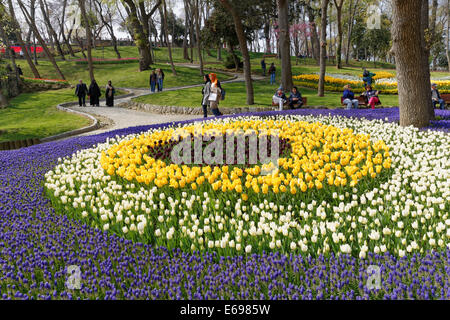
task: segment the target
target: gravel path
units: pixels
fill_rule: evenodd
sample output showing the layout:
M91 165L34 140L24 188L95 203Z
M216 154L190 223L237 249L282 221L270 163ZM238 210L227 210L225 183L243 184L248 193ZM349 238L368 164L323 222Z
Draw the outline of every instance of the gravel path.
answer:
M98 119L101 126L99 129L86 133L80 134L83 136L97 134L113 130L125 128L133 126L146 125L176 121L198 119L199 115L165 114L156 114L117 107L106 107L105 101L100 101L100 107L79 107L76 102L68 108L78 111L90 114ZM129 92L134 95L119 99L115 99L115 106L140 96L159 93L151 93L149 89L135 88L117 88ZM244 74L234 74L220 71L226 73L234 77L229 80L222 81L222 83L240 82L244 81ZM173 91L182 89L203 86L201 84L183 86L168 88L163 91ZM176 65L199 69L199 65L183 64ZM264 79L262 76L252 75L253 80L260 80Z

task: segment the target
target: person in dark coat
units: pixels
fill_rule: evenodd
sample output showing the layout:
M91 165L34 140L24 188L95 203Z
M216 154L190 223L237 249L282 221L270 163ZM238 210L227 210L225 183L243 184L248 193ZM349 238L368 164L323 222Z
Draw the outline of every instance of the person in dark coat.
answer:
M275 84L276 74L276 68L274 64L275 63L271 63L271 65L268 71L268 72L270 76L270 85Z
M266 63L264 57L261 61L261 67L263 72L263 76L266 76Z
M157 82L157 76L155 72L155 70L152 70L151 74L150 75L150 84L151 92L154 93L156 88Z
M159 92L163 90L163 83L165 75L164 74L163 70L159 68L159 69L156 70L157 81L157 85L158 91Z
M78 96L79 101L79 105L81 108L81 106L85 107L86 106L85 101L86 94L88 93L88 89L86 85L87 84L84 84L82 80L79 80L79 84L77 84L75 92L75 95Z
M93 106L99 106L99 99L101 95L101 91L95 79L94 79L91 84L89 88L88 94L90 97L90 105Z
M303 104L301 93L299 92L297 87L295 86L294 86L291 91L290 95L288 99L288 103L290 108L292 109L296 108L300 108Z
M105 91L106 99L106 105L109 107L113 107L114 105L114 99L115 89L112 85L112 81L108 81L108 83L106 87L106 93Z

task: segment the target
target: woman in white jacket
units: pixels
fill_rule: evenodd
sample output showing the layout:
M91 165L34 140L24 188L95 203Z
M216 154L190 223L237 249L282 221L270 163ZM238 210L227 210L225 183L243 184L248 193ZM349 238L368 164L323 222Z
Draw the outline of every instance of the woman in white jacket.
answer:
M209 76L211 83L210 87L210 91L208 99L211 110L215 116L221 116L222 114L218 108L219 102L221 98L221 89L220 84L218 81L217 76L215 73L211 73Z

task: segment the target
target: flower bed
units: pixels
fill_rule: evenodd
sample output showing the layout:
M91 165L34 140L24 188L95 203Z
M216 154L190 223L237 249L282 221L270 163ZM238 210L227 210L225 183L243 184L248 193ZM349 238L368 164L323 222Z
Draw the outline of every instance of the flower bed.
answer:
M297 191L305 196L303 212L299 211L300 239L286 237L285 255L277 248L258 252L256 244L251 250L253 254L242 252L226 258L221 250L181 250L178 243L172 248L159 247L154 239L144 243L126 239L112 230L103 231L83 218L61 211L62 207L52 208L44 193L44 182L59 165L64 173L70 172L72 160L87 157L87 161L74 167L78 171L101 159L101 150L106 151L125 140L139 139L141 132L155 133L190 124L186 123L130 128L94 136L76 138L14 151L0 152L0 181L2 185L0 207L0 294L1 298L36 299L98 298L102 299L133 298L169 299L182 298L202 299L225 298L305 299L328 298L351 299L450 298L448 290L449 282L446 271L449 267L450 251L446 246L448 242L448 200L448 180L449 168L447 152L450 141L447 133L398 127L395 123L378 120L370 121L347 117L352 116L396 121L399 109L350 111L342 110L302 110L289 112L287 117L277 119L297 123L299 114L305 123L333 127L336 133L351 128L362 137L370 134L370 141L373 145L381 138L389 148L392 173L386 172L385 182L378 176L369 181L378 181L379 185L356 184L357 192L337 192L337 198L319 200L321 190ZM267 196L267 206L262 198L254 198L249 194L247 209L249 218L275 212L273 202L279 213L284 202ZM82 285L80 290L68 290L64 284L67 279L67 268L72 264L81 268ZM381 289L369 290L366 286L368 265L380 266L382 274ZM329 251L317 253L313 246L314 224L322 237L321 225L328 236ZM171 218L168 195L161 200L161 192L154 192L158 215ZM214 212L216 199L221 203L226 194L237 195L230 191L217 193L219 198L210 198L211 206L207 205L207 212ZM100 165L91 177L110 177ZM291 250L293 240L302 242L309 248L305 253L299 245ZM324 200L331 205L329 209L325 204L325 220L319 208ZM240 118L245 121L278 114L272 112L261 114L256 118ZM365 241L368 248L365 258L359 256ZM437 116L448 118L450 112L438 110ZM220 206L222 217L233 210ZM192 201L193 211L201 212L196 201ZM234 123L233 117L224 118L223 123ZM317 243L317 248L325 249L326 245ZM74 179L74 186L85 182ZM338 244L333 240L333 232L338 237ZM287 216L288 206L287 202L283 214ZM148 196L154 187L147 187Z
M344 86L348 84L352 86L352 90L356 93L362 93L364 89L362 80L352 80L352 78L346 79L329 76L325 76L325 91L336 92L342 92ZM376 80L373 86L375 90L380 90L382 94L398 94L397 83L395 80L382 78L377 81ZM319 79L319 75L315 74L303 74L301 75L297 75L293 77L295 85L305 87L317 89ZM450 93L450 81L446 80L436 81L432 81L437 84L441 93ZM379 75L385 77L384 73ZM374 79L377 80L377 77Z

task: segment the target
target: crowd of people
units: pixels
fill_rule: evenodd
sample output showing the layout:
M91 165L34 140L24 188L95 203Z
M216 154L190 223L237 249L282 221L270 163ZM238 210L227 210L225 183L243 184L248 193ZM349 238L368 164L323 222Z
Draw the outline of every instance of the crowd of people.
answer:
M80 79L78 83L75 90L75 94L78 98L78 102L80 107L86 107L86 96L88 96L89 100L91 106L95 107L99 107L100 105L101 90L95 79L93 79L89 87ZM106 106L110 107L114 107L114 101L115 89L113 85L112 86L112 81L108 81L108 82L105 88L106 102Z

